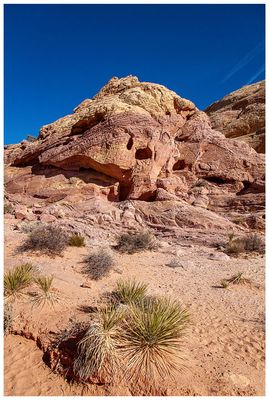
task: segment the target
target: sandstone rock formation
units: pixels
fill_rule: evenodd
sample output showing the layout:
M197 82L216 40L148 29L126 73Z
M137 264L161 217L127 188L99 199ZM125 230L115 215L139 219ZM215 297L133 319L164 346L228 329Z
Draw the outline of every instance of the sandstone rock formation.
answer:
M247 143L259 153L265 153L265 81L262 81L246 86L227 95L222 99L209 106L205 111L209 115L213 128L225 134L226 137L231 138L237 138Z
M263 225L264 203L264 155L258 153L246 143L232 139L226 139L224 134L212 129L209 117L203 112L199 111L191 101L184 99L161 85L141 82L135 77L130 76L121 79L112 78L93 99L87 99L75 108L73 113L41 128L38 139L30 142L25 140L19 144L8 146L5 150L5 179L6 199L12 203L25 204L32 207L38 202L44 208L62 204L72 209L73 216L93 214L94 207L88 205L98 199L113 202L114 208L110 215L100 213L100 217L94 219L95 223L105 224L121 220L123 225L132 219L129 211L124 213L121 209L122 202L136 200L136 209L140 207L138 200L157 203L164 202L165 207L157 206L151 207L152 214L133 213L133 226L139 226L144 221L165 224L164 218L156 217L161 213L167 213L178 228L183 225L203 228L212 227L219 229L225 226L229 229L230 223L226 218L234 213L257 214L258 223ZM213 224L214 213L223 214Z

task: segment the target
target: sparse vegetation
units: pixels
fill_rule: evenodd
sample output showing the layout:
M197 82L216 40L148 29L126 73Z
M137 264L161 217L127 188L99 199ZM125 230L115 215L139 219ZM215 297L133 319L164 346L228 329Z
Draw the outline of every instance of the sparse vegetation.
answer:
M244 252L262 252L264 249L264 244L260 236L259 236L255 233L251 233L244 237L239 238L235 238L233 233L229 235L229 239L227 243L226 244L226 251L228 254L232 254L236 255L241 253Z
M229 286L229 282L227 280L223 279L220 283L221 287L226 288Z
M29 286L33 281L34 277L37 272L36 268L31 264L22 264L5 273L4 278L4 296L9 297L17 298L23 295L23 290Z
M120 280L115 284L117 285L116 289L113 293L118 301L124 304L128 304L138 302L136 301L141 301L144 297L145 296L148 285L143 283L137 282L135 280L131 280L125 281Z
M227 280L228 283L235 284L243 284L250 283L250 280L244 277L242 272L238 272L238 273L234 275L228 279Z
M13 208L11 204L4 204L4 214L11 213L13 212Z
M13 322L14 318L13 309L11 304L8 302L4 303L4 333L7 334L10 330L12 327Z
M156 248L156 244L155 237L149 232L138 232L134 233L129 233L123 234L119 237L118 241L118 245L115 247L121 252L132 254L138 252L146 250L152 250Z
M189 313L177 303L168 299L163 299L153 300L149 299L139 304L132 304L130 308L130 313L129 317L124 319L121 341L121 351L124 357L126 370L128 373L128 377L136 382L146 381L154 385L159 378L164 378L171 375L174 371L178 369L182 359L181 349L182 345L182 337L189 321Z
M264 246L263 242L260 237L255 233L251 233L244 238L245 246L245 250L251 252L258 251L256 252L263 251Z
M49 306L54 306L55 303L59 301L59 298L55 290L52 286L53 280L53 276L38 276L34 281L37 286L38 289L39 290L31 294L32 298L33 305L42 307L47 304L51 305Z
M31 232L30 233L26 241L23 246L23 250L38 250L43 251L47 253L54 254L61 254L67 245L68 241L68 238L66 234L60 227L51 225L43 225L38 227Z
M88 274L93 280L98 280L108 275L113 265L113 258L111 254L108 250L101 248L100 249L86 258L86 265L84 269L84 272Z
M69 239L69 243L68 241L69 246L82 247L86 246L85 245L85 241L84 237L78 234L73 234Z
M112 378L118 369L119 363L118 347L120 338L120 328L119 323L123 317L123 312L117 309L113 306L107 306L99 311L97 315L97 320L94 321L87 330L78 347L78 355L74 362L74 372L78 375L81 380L86 380L91 376L96 376L100 379Z
M159 379L168 377L182 365L182 339L189 322L189 315L187 310L181 307L180 303L164 298L153 298L146 296L147 284L130 282L117 282L118 293L123 294L124 303L128 303L128 307L118 303L109 304L92 315L92 321L88 327L77 333L78 341L77 350L74 355L73 372L79 380L86 381L92 378L97 379L104 384L110 382L115 378L125 379L135 384L139 383L151 389L158 385Z

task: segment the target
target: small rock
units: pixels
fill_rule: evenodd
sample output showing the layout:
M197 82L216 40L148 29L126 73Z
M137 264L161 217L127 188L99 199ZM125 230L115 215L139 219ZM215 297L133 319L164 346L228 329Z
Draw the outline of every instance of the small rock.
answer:
M91 288L91 284L85 282L86 283L82 283L80 286L80 287L85 288Z
M213 253L209 254L208 258L212 260L225 261L229 261L230 259L230 258L227 254L223 253Z
M44 214L40 216L40 221L43 223L48 223L55 222L57 220L55 216L47 214Z

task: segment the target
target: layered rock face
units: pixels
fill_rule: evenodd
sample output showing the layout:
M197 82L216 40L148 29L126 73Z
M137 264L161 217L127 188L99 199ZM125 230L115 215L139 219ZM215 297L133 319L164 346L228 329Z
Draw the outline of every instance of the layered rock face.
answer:
M204 221L212 220L211 212L226 214L232 211L264 213L264 155L258 153L246 143L231 139L226 139L224 134L212 129L209 117L203 112L199 111L191 101L182 98L175 93L158 84L140 82L136 77L129 76L121 79L112 78L93 99L87 99L75 108L74 112L48 125L42 127L37 140L33 142L24 141L17 145L8 146L5 151L6 173L5 180L7 196L11 199L30 204L40 201L43 206L64 201L76 207L81 203L85 205L91 199L102 198L116 203L126 200L163 201L175 210L175 202L179 202L184 209L184 223L188 224L186 219L187 209L195 215L204 213ZM198 214L193 207L199 207ZM210 226L205 223L198 226ZM220 221L219 226L225 223Z
M260 81L260 82L245 86L229 94L219 101L215 102L204 111L209 115L213 128L225 134L226 137L231 138L237 138L247 143L259 153L265 153L265 81Z

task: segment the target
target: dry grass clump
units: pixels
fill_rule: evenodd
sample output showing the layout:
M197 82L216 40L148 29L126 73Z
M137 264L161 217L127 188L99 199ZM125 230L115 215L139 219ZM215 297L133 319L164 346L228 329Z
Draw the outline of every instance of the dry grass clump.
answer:
M251 252L255 252L255 251L259 252L264 250L264 244L260 236L259 237L256 233L252 233L248 235L244 238L245 248L245 250Z
M73 234L69 239L69 243L68 241L69 246L80 247L84 247L85 245L85 238L82 236L78 234Z
M117 300L121 303L126 304L134 303L138 301L141 301L145 296L147 289L148 285L140 282L136 282L135 280L130 280L126 281L120 280L116 283L117 286L113 294Z
M243 237L239 238L235 238L233 234L229 234L229 239L227 243L226 244L226 251L228 254L232 254L236 255L241 253L244 252L262 252L264 249L264 244L260 236L255 233L251 233Z
M229 285L229 284L233 284L237 285L242 284L250 284L251 282L250 280L244 277L242 272L238 272L238 273L227 279L223 279L220 284L223 288L227 288Z
M89 256L85 260L87 264L84 269L84 272L90 276L92 280L98 280L108 275L113 265L113 258L111 254L108 250L100 248L99 250Z
M11 213L13 212L13 208L11 204L4 204L4 214Z
M38 307L40 306L42 307L47 304L53 307L55 303L59 301L59 298L52 285L54 277L52 276L40 276L36 278L35 277L34 283L36 284L38 291L31 293L31 294L33 305Z
M4 303L4 334L7 334L12 328L12 326L14 318L13 309L11 304L9 303Z
M17 266L11 270L5 273L4 278L4 296L9 297L17 298L23 295L23 290L29 286L33 281L34 277L37 273L36 269L31 263L22 264Z
M99 379L106 379L109 375L112 379L118 368L119 364L118 347L120 335L120 328L119 323L123 316L123 312L117 309L113 306L107 306L99 311L97 318L90 326L87 330L78 347L78 355L74 362L74 372L78 375L81 380L87 380L90 376L99 377Z
M43 251L47 253L54 254L61 254L67 245L68 238L65 232L59 227L51 225L43 225L38 227L31 232L30 233L23 247L26 250L38 250Z
M156 248L156 241L154 236L149 232L137 232L135 233L127 233L120 235L116 248L121 252L132 254L138 252L146 250L152 250Z
M189 322L189 313L177 302L163 298L151 298L146 296L146 289L147 285L133 282L122 282L116 286L122 292L126 293L128 287L127 294L128 307L116 304L106 306L93 315L93 320L80 338L74 360L73 369L75 376L84 381L94 378L104 383L117 378L126 379L130 382L152 388L158 385L160 379L164 379L171 376L172 372L178 370L182 362L182 339ZM136 294L139 287L138 296L132 294Z

